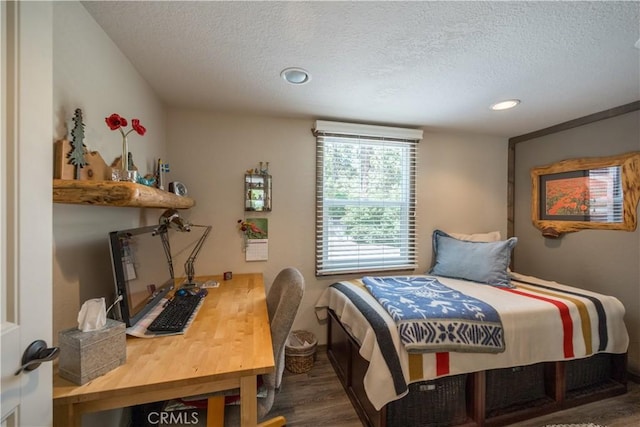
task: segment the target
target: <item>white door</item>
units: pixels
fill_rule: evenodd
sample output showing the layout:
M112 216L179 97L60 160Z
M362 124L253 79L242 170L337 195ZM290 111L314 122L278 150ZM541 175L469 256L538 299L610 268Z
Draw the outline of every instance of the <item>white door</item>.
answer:
M0 163L0 303L1 339L0 353L2 378L1 387L1 426L47 427L52 424L52 363L44 363L37 369L16 375L24 351L32 341L43 340L50 345L52 341L52 143L53 136L52 77L52 46L53 10L50 2L7 2L3 0L0 4L0 42L2 46L0 124L1 144Z

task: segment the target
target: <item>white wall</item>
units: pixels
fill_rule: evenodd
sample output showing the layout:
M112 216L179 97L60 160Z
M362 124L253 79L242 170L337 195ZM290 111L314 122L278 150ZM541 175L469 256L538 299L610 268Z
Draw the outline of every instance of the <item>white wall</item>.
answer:
M98 150L108 165L121 154L121 138L119 132L110 131L103 120L112 113L118 113L128 119L139 118L148 131L143 137L134 133L129 136L129 148L136 164L141 172L151 172L154 160L159 156L166 156L165 117L164 107L144 80L79 2L55 2L53 6L53 80L54 84L53 103L53 123L54 133L51 140L42 143L51 144L60 138L68 138L73 125L71 119L76 108L82 109L85 123L85 144L89 150ZM107 237L109 231L155 223L163 210L53 204L53 342L57 343L58 331L77 326L77 314L81 303L88 299L103 296L112 299L114 286ZM84 424L94 427L119 425L120 411L106 413L90 414L84 417ZM49 144L45 150L47 157L54 151Z
M82 108L85 126L85 144L89 150L99 152L108 164L121 154L121 137L119 132L110 130L105 123L105 118L115 111L128 119L139 118L148 131L143 137L134 132L129 137L129 148L136 164L142 172L152 172L154 159L166 155L165 118L164 108L154 93L130 63L80 4L76 2L55 2L54 7L54 58L53 62L54 94L54 134L51 142L68 137L74 125L71 119L76 108ZM75 326L79 305L88 299L101 296L110 297L113 292L113 281L107 241L108 232L120 228L134 227L148 222L155 223L162 210L154 209L119 208L54 204L53 216L54 250L54 314L53 331L55 340L59 330Z
M54 6L53 121L55 134L49 143L66 136L72 128L71 118L76 107L83 109L87 147L91 150L98 150L108 164L120 154L120 137L105 126L104 118L115 111L127 118L138 117L149 131L143 137L131 134L130 149L141 172L150 172L156 157L166 158L172 167L166 181L179 180L186 184L198 204L185 214L194 222L213 225L213 230L196 264L196 274L262 271L268 286L282 267L297 266L307 280L307 291L295 327L314 331L322 344L326 342L325 327L317 322L313 307L323 289L339 277L319 280L314 274L315 165L315 138L311 135L312 120L225 115L208 112L173 110L166 113L162 104L134 68L78 2L56 2ZM431 234L434 228L467 233L496 230L506 234L507 139L458 134L445 134L426 131L419 148L418 181L419 271L427 270L431 261ZM90 298L113 295L113 282L107 239L108 231L156 223L163 210L53 204L53 332L55 341L60 330L76 326L76 317L81 303ZM273 212L261 216L269 218L270 252L268 262L249 263L244 261L243 242L237 228L237 220L243 217L243 176L246 169L256 167L260 161L269 161L273 180ZM84 419L86 425L114 425L117 414L102 414ZM182 264L179 260L175 265L179 274Z
M307 284L305 296L294 327L313 331L321 344L326 342L325 326L318 324L313 307L327 285L346 276L319 279L315 277L314 253L315 185L315 139L311 132L313 120L229 115L207 112L170 109L168 115L169 162L172 168L168 179L184 182L197 203L190 211L190 219L195 223L213 225L213 230L196 263L196 273L210 274L231 271L235 273L258 271L263 272L268 287L282 267L294 266L301 270ZM419 272L425 271L431 264L431 235L434 228L467 233L497 230L506 236L507 139L466 135L441 134L427 131L418 149L418 190ZM273 182L273 211L268 213L249 213L246 217L264 217L269 219L269 259L265 262L245 262L242 236L237 228L237 220L245 217L243 198L243 178L246 170L258 166L260 161L269 161Z

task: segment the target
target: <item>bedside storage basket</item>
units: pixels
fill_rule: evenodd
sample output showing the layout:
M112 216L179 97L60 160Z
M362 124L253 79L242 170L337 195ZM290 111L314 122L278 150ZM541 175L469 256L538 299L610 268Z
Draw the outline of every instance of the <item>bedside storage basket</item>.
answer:
M544 363L532 364L534 365L512 367L499 369L495 369L486 371L486 411L489 416L494 416L511 411L508 409L522 409L541 404L550 400L546 394L545 387L545 378ZM521 386L524 384L528 385L525 387Z
M400 399L387 404L386 427L402 427L418 425L422 427L436 427L453 426L463 424L467 419L466 396L466 389L467 373L452 376L409 384L409 394Z
M566 388L569 392L585 388L593 387L607 382L613 377L612 366L612 358L611 354L603 353L599 353L586 358L576 359L566 362Z
M298 330L290 332L285 348L285 368L292 373L301 373L308 372L313 366L316 351L317 341L314 334L307 331Z

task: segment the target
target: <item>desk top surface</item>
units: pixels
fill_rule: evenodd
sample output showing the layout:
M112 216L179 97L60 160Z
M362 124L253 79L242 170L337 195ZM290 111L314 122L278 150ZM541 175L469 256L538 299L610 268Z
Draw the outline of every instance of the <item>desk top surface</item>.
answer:
M232 280L223 281L221 275L198 278L202 280L214 279L220 282L220 287L210 289L192 324L184 334L152 338L127 337L127 359L125 364L81 386L59 377L55 369L53 383L53 397L56 404L68 403L102 398L115 393L138 390L142 391L169 384L177 386L223 380L242 376L263 374L274 370L274 363L271 336L262 273L234 275Z

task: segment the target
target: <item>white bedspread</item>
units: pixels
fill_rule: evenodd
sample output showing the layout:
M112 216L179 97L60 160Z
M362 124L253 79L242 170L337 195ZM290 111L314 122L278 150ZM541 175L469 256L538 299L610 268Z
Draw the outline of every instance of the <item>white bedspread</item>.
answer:
M490 304L499 312L504 328L505 351L497 354L456 352L411 354L407 352L400 340L395 323L385 310L365 288L359 280L341 282L372 306L389 326L394 347L398 354L405 382L409 383L452 375L513 366L520 366L549 361L568 360L587 357L598 352L623 353L627 351L629 338L623 319L625 308L617 298L527 276L512 273L515 289L509 290L471 282L441 277L437 278L445 285ZM360 355L370 363L364 379L364 387L370 401L378 411L387 403L402 397L407 393L396 394L392 377L377 342L375 333L364 316L342 292L329 286L322 294L316 305L317 316L320 320L327 318L327 308L332 309L352 335L360 344ZM606 325L599 326L599 318L606 313ZM600 309L590 298L596 298L601 304Z

